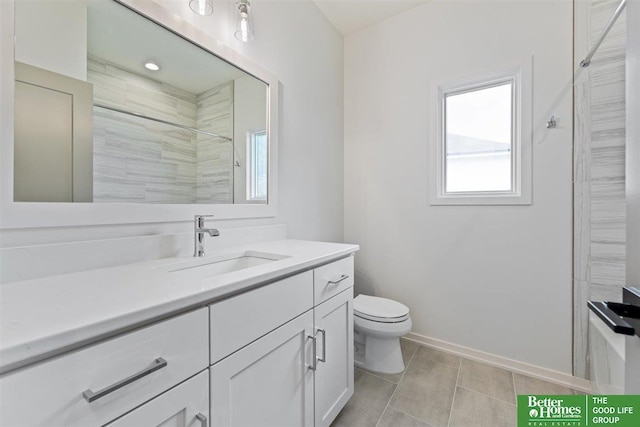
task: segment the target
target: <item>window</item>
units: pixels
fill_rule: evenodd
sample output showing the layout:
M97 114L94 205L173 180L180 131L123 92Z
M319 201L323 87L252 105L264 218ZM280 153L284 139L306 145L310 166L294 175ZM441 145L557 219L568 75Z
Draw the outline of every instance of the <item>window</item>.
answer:
M524 66L506 71L490 74L478 79L437 87L438 105L434 117L436 125L432 145L432 170L434 174L431 204L530 204L530 106L531 102L530 85L530 67L526 73Z
M247 171L247 196L248 200L263 201L267 200L268 147L268 143L266 130L265 129L253 132L248 132L248 138L249 167Z

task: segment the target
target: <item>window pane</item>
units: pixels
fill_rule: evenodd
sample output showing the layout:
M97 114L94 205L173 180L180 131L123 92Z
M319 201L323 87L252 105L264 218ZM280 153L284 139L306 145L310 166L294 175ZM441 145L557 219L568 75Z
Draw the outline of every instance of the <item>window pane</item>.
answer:
M250 184L249 187L250 191L249 200L267 200L267 172L268 148L266 131L260 131L251 134L250 145L250 159L249 180Z
M512 191L512 82L501 85L445 96L445 146L446 150L445 167L445 193L460 192Z

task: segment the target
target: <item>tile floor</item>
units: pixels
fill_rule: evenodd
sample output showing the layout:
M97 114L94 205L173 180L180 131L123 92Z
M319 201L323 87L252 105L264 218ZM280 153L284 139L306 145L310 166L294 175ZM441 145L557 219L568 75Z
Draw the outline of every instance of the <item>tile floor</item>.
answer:
M401 342L406 371L398 374L375 374L359 369L355 371L355 393L333 423L332 427L352 426L365 427L513 427L517 426L516 411L516 394L568 394L579 393L574 390L439 351L402 339Z

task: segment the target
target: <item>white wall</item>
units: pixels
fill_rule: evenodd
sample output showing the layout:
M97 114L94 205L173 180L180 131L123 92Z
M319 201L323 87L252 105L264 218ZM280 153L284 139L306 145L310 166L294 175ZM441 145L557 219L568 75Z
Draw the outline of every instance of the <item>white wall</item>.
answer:
M572 3L568 1L541 2L537 1L433 1L345 38L345 239L362 245L356 260L356 291L398 299L410 307L414 332L424 336L565 373L571 373L572 307L571 284L572 158L571 86L572 72ZM432 206L428 205L429 183L429 87L436 76L459 75L520 59L534 55L533 92L533 204L529 206ZM558 118L558 129L547 130L544 124L552 113Z
M214 14L208 17L201 17L190 11L187 1L159 0L160 3L277 76L281 82L280 97L279 184L278 217L268 219L219 221L219 227L240 227L281 223L287 224L290 237L295 238L334 241L342 241L343 233L343 121L342 98L343 76L343 39L311 1L256 1L253 5L256 40L246 45L232 38L232 20L233 2L217 2ZM0 245L4 247L121 236L133 236L162 233L187 232L192 229L192 218L180 223L57 228L33 230L0 230Z
M86 6L80 2L36 0L17 0L15 9L16 33L16 47L15 56L16 60L41 68L81 80L86 81L87 71L87 13Z
M254 132L262 129L266 129L266 116L264 106L266 103L266 90L263 83L248 76L245 76L234 80L234 130L233 134L234 142L234 151L235 159L240 162L240 167L234 167L233 183L234 189L234 201L238 203L247 203L247 172L250 166L249 163L250 159L247 155L247 136L248 132Z

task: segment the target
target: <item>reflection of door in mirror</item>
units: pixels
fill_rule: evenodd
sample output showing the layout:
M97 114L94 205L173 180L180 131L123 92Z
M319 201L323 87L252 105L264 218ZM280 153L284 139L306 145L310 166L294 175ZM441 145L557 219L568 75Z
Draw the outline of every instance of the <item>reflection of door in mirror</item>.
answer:
M92 148L92 86L85 82L25 64L16 62L14 150L15 161L14 168L14 202L92 202L92 171L93 167Z

